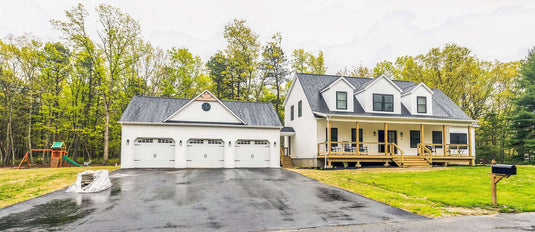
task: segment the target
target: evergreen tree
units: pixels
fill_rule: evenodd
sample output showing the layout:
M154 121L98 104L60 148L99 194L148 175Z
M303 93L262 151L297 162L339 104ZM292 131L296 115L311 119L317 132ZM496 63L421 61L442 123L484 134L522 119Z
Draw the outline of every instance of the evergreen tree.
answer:
M530 50L526 60L522 65L520 72L520 77L518 81L518 85L522 91L514 100L513 102L515 106L515 114L511 119L514 134L511 140L511 143L518 152L518 153L521 158L525 154L529 154L531 155L535 153L535 47Z

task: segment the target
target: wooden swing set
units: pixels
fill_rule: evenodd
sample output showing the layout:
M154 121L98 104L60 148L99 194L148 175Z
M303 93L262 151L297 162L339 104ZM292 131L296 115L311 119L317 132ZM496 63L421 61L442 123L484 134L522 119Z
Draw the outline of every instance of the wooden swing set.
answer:
M66 146L63 142L54 142L50 149L31 149L27 151L17 168L18 169L20 169L23 163L25 163L29 166L29 158L30 152L35 151L50 151L51 153L50 167L52 168L65 167L66 165L66 161L69 159L65 156L67 155Z

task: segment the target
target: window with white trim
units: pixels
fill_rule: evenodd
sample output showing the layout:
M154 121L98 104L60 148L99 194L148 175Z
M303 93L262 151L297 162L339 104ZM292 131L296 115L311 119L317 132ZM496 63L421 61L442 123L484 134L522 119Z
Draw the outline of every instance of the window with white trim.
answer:
M347 92L341 91L337 91L336 94L336 109L345 110L347 110Z
M417 99L417 113L427 113L427 104L426 97L422 96L418 96Z
M394 110L394 99L393 95L385 94L373 94L373 109L374 111L378 111L393 112Z

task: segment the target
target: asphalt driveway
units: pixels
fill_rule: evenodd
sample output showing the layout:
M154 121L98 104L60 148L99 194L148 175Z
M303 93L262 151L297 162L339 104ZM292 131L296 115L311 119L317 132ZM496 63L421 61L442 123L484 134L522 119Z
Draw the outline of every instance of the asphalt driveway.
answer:
M0 231L56 230L79 231L125 231L140 230L201 231L212 230L235 231L248 231L311 228L332 225L343 225L414 220L425 218L316 181L293 172L282 169L184 169L180 170L168 169L134 169L116 171L111 174L113 187L103 192L90 194L66 193L62 190L5 208L0 209Z

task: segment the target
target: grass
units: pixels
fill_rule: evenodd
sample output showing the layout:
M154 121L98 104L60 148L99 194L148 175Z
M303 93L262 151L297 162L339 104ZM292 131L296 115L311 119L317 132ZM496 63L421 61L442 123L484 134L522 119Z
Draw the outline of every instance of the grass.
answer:
M0 208L4 207L23 201L51 192L64 188L72 184L76 179L77 173L87 170L95 170L106 169L110 171L118 169L120 167L110 166L100 166L96 167L77 167L55 168L45 168L23 169L18 170L13 168L0 168Z
M466 215L489 214L500 212L524 212L535 211L535 166L517 166L518 175L502 180L498 183L498 207L493 207L491 203L491 187L489 173L491 167L456 167L421 169L369 169L335 170L291 169L294 171L325 183L348 190L390 205L397 207L422 215L436 217L454 215Z

